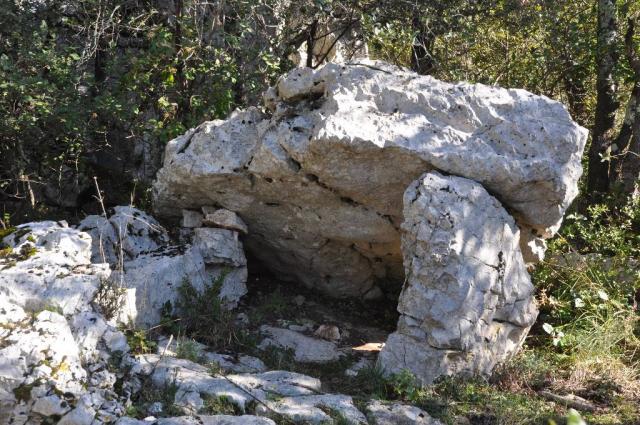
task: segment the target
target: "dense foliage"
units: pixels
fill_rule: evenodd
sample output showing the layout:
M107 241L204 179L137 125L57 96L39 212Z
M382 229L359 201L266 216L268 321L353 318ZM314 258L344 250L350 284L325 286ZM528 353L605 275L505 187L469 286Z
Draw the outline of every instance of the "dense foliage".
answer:
M637 53L638 37L633 31L640 5L633 1L577 0L494 0L426 2L407 2L399 0L275 0L210 2L198 0L127 0L119 3L102 0L10 0L0 9L0 130L0 201L5 212L15 214L14 222L48 204L69 209L88 208L95 190L91 177L97 176L111 195L107 202L125 202L136 182L149 183L158 167L165 142L203 121L227 116L235 108L256 104L262 91L280 74L293 66L292 53L328 33L365 41L372 56L446 80L465 80L525 89L563 101L579 124L594 128L602 97L597 90L604 48L613 48L610 82L616 87L608 104L615 105L616 127L608 130L609 140L599 140L594 164L605 164L614 181L623 158L635 158L632 146L619 146L613 141L629 141L628 131L616 138L614 133L632 119L633 88L636 81L631 53ZM614 41L603 47L598 38L602 28L598 15L608 3L614 5L617 16ZM307 59L309 66L319 66L323 57Z

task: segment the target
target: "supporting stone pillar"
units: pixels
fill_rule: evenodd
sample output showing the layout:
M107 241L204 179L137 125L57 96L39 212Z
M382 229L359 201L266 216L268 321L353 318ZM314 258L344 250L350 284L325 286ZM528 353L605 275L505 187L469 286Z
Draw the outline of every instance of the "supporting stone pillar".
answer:
M517 351L537 315L532 286L519 246L519 230L514 220L496 199L478 183L461 177L444 176L431 171L413 182L404 194L404 220L401 237L406 281L399 300L398 310L401 315L396 333L391 334L379 358L381 364L389 374L408 369L426 385L439 376L452 374L481 375L488 374L495 365L505 360Z

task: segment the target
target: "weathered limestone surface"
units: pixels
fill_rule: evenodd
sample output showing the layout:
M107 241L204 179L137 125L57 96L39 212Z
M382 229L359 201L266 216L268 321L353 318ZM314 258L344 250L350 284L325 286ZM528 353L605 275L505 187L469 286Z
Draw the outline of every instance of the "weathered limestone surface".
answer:
M373 425L442 425L441 422L431 417L424 411L414 406L399 404L401 403L384 403L378 400L372 400L366 407L367 416Z
M223 415L198 415L196 416L185 416L166 418L160 418L153 421L141 420L125 417L119 419L116 425L276 425L271 419L248 415L235 416Z
M57 423L79 425L110 422L124 413L123 399L112 390L118 376L111 370L129 350L124 334L93 309L92 300L102 281L109 277L110 270L107 264L91 264L91 239L89 235L69 227L63 222L37 222L18 226L14 232L0 241L4 253L0 257L0 423L23 424Z
M177 288L186 281L199 290L221 278L220 297L228 307L233 307L246 292L247 268L243 247L236 230L198 227L192 230L195 234L191 244L181 245L171 245L167 230L148 214L129 206L114 207L113 214L107 217L99 216L88 216L77 226L91 235L91 261L108 263L114 271L110 279L125 290L125 299L119 314L119 320L124 323L132 322L141 327L149 328L159 323L163 306L168 302L174 307L178 296ZM196 214L187 213L183 218L188 225L201 225ZM233 213L227 212L224 224L235 223Z
M532 285L519 249L519 231L513 219L496 199L479 184L465 178L444 176L433 171L424 175L410 186L404 194L404 218L402 240L406 280L397 308L401 314L397 331L390 336L379 357L380 362L389 373L409 369L424 382L429 383L439 375L457 373L470 374L488 374L497 363L506 359L517 350L537 316Z
M528 231L523 247L556 232L564 212L577 193L576 183L581 173L580 159L588 132L574 123L561 103L520 90L467 84L450 84L395 68L380 62L363 61L359 64L328 64L319 70L297 69L285 76L265 96L266 114L255 108L233 114L228 120L207 122L169 143L154 189L156 211L165 216L180 216L183 209L196 209L211 204L236 212L251 230L244 241L250 250L282 278L302 283L337 296L364 296L381 293L376 286L400 285L404 277L399 229L402 222L402 195L409 184L424 173L433 170L470 178L485 187ZM527 257L532 262L537 253Z
M112 267L116 268L126 261L132 260L139 255L155 251L169 243L169 237L166 230L152 217L142 211L129 206L117 206L111 215L105 217L96 215L88 216L78 225L78 229L89 233L92 238L92 263L109 263Z
M215 398L224 397L243 413L253 404L257 416L269 417L280 422L320 424L335 424L329 412L342 416L348 424L359 425L368 424L364 414L358 410L350 396L339 394L323 394L320 380L309 376L287 371L271 371L262 373L221 375L213 375L206 367L188 360L154 355L142 355L137 358L133 369L136 374L150 375L152 385L162 388L168 382L177 386L175 398L176 405L185 411L195 414L203 407L203 398ZM122 418L120 424L138 424Z

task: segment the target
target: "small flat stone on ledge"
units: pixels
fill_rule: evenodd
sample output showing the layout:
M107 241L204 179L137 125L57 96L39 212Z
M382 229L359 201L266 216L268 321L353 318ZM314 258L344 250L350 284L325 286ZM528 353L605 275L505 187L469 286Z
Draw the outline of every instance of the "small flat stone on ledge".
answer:
M235 213L226 209L216 209L212 207L204 206L202 210L204 214L203 225L210 227L217 227L237 231L244 234L248 234L248 227L240 217Z

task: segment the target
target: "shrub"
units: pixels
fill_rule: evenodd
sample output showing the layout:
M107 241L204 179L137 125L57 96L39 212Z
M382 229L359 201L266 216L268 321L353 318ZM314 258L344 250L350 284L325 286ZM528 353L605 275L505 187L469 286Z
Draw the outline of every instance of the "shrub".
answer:
M109 320L115 317L122 307L124 300L125 291L119 283L114 280L101 278L99 286L93 298L92 303L97 310L108 320Z
M220 289L227 274L224 273L213 282L205 285L202 291L198 291L188 280L184 280L178 290L178 297L173 314L175 323L179 328L179 333L189 336L210 346L214 349L228 349L244 347L248 344L247 336L244 331L237 329L235 323L235 314L225 308L220 297Z
M157 347L157 343L153 341L149 340L147 333L143 330L133 329L125 329L124 332L130 349L133 354L142 354L151 353L155 351Z

